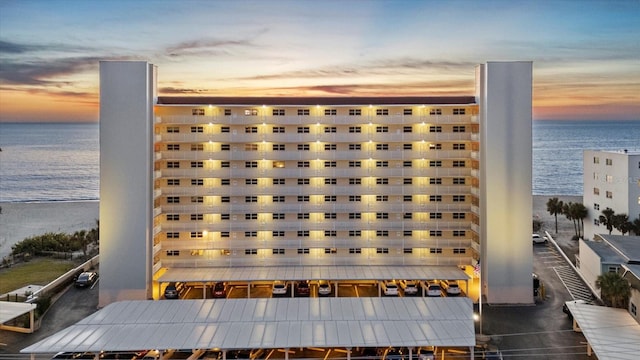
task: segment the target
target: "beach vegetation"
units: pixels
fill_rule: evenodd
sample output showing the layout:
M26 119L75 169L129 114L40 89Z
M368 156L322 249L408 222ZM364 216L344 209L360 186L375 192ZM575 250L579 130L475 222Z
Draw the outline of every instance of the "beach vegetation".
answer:
M50 232L40 235L29 237L13 245L11 255L15 258L21 259L27 261L34 256L72 257L73 252L82 251L85 258L88 255L91 244L95 250L99 242L99 234L98 221L96 221L96 228L89 230L83 230L77 231L72 234Z
M605 225L607 230L608 230L610 235L614 227L613 226L613 218L615 214L614 210L608 207L601 211L601 215L599 216L599 220L600 224Z
M563 210L564 204L562 200L560 200L556 197L549 199L546 204L548 213L555 217L555 232L557 235L558 231L558 215L559 215L563 214Z
M636 236L640 236L640 216L639 214L638 218L634 219L632 223L632 230L635 234Z
M601 290L601 296L606 305L609 306L619 308L627 308L627 303L631 294L630 286L629 282L616 272L607 272L597 277L595 286Z
M29 285L45 285L77 266L77 264L69 260L61 260L46 258L36 258L29 262L16 264L10 268L0 270L0 294L4 294Z
M575 234L572 238L576 240L583 237L584 222L582 221L588 216L588 209L581 203L577 203L569 202L563 204L563 209L562 213L566 216L566 218L573 221Z

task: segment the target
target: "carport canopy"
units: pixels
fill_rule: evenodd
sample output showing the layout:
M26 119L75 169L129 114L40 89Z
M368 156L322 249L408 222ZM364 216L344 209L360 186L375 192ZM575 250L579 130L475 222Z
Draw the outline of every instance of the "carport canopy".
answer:
M28 313L36 308L35 304L15 302L10 302L2 301L0 304L0 324L3 324L20 316L24 314Z
M133 351L143 349L281 349L306 347L335 348L404 346L410 347L425 346L474 347L475 337L472 301L467 298L350 298L292 298L226 299L162 301L124 301L113 303L75 324L22 350L23 353L88 352L111 351Z

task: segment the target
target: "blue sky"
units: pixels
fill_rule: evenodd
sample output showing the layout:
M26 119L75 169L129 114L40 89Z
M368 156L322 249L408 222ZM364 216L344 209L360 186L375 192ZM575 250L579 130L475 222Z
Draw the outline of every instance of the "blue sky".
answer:
M368 1L360 0L328 1L78 1L22 1L0 0L0 121L98 121L98 61L113 59L147 60L159 66L160 95L314 96L421 95L469 95L473 93L474 64L496 60L530 60L534 62L534 119L640 119L640 1Z

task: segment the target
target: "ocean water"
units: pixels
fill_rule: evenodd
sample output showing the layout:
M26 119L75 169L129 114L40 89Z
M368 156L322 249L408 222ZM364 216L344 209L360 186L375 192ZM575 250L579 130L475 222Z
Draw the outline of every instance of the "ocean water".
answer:
M99 124L41 123L0 123L0 202L72 201L99 200ZM582 151L586 149L617 150L626 149L640 151L640 121L533 121L533 194L538 195L582 195Z

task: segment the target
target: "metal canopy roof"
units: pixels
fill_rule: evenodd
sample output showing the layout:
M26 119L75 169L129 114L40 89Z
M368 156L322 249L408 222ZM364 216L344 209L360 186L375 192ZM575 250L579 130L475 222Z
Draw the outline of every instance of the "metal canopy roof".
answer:
M585 337L600 360L605 360L612 359L623 360L627 359L632 360L638 359L638 355L640 352L640 326L626 310L571 302L567 302L566 304Z
M467 280L471 278L463 271L455 266L373 266L369 265L357 266L297 266L265 267L235 267L215 268L211 267L201 268L170 268L157 281L164 282L180 281L185 282L240 281L305 280L374 280L397 279L429 280L433 279L452 280Z
M160 105L202 105L257 106L268 105L291 106L314 106L319 105L323 106L358 105L443 105L476 104L476 100L475 96L421 96L379 97L349 97L345 96L341 97L224 97L202 96L159 96L157 103Z
M27 313L36 308L36 304L24 303L12 302L2 301L0 307L0 324L3 324L22 315Z
M265 348L333 347L437 346L468 347L475 345L475 338L472 301L467 298L284 298L146 301L125 301L113 303L70 327L24 349L22 353L86 352L109 351L129 351L143 349L242 349Z

